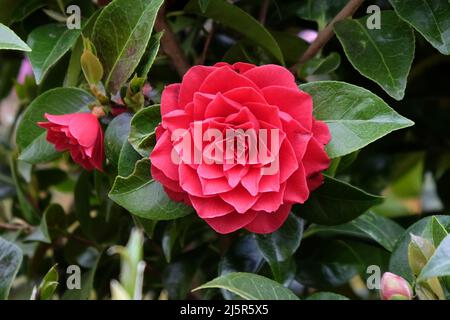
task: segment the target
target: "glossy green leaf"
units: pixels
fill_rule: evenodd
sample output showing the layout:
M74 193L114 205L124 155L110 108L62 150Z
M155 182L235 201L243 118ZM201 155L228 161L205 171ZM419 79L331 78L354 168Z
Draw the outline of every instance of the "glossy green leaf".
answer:
M386 218L376 214L371 211L369 211L346 224L333 226L312 225L305 233L305 235L319 234L329 236L341 235L372 240L384 247L387 251L392 251L397 241L403 233L404 229L392 220Z
M160 109L159 105L154 105L142 109L134 115L131 121L131 127L129 135L128 140L135 150L144 157L148 157L153 146L156 142L155 130L161 121Z
M410 24L420 33L437 49L443 54L450 54L450 3L446 0L411 0L407 1L397 0L389 0L398 15L404 20Z
M336 24L334 28L337 36L341 43L348 58L354 67L363 75L379 84L389 95L398 100L403 99L405 92L408 76L414 56L415 46L414 31L392 11L382 11L381 18L382 27L378 29L369 29L367 26L367 17L360 19L347 19Z
M218 266L218 276L220 276L235 272L240 272L257 273L264 263L264 259L257 245L256 238L252 235L245 235L236 239L220 260ZM221 293L226 300L232 300L236 299L236 295L229 291L221 289Z
M43 79L51 67L57 63L62 58L65 53L71 49L80 35L81 31L76 29L68 29L66 25L56 24L50 24L41 26L33 30L30 34L27 41L28 44L32 50L28 55L32 66L36 81L39 84Z
M231 4L224 0L210 0L205 12L203 14L197 0L191 0L186 7L184 11L203 15L227 26L242 34L266 50L277 59L279 63L284 64L284 57L278 44L271 34L255 19L252 16L235 5Z
M320 188L313 192L307 202L302 205L296 205L292 211L298 212L301 217L311 222L326 225L338 225L352 220L363 214L372 207L382 202L382 197L370 194L345 182L330 177L326 177L324 183Z
M405 278L408 282L412 283L415 278L409 266L408 259L408 248L412 234L420 236L424 236L426 232L427 226L432 218L433 217L425 217L409 227L403 234L401 238L398 240L390 259L389 266L389 271ZM450 221L450 216L434 216L442 225L446 226L447 231L449 229Z
M202 289L215 288L219 288L228 290L246 300L300 300L293 292L272 280L256 274L239 272L229 273L206 283L195 289L194 291Z
M116 167L117 167L119 160L120 154L123 146L126 141L130 130L130 124L132 115L129 113L123 113L113 119L108 126L105 132L105 137L104 141L105 147L105 153L108 160Z
M136 152L134 148L132 146L128 141L125 141L121 149L118 161L118 174L125 177L130 175L133 172L136 162L142 158L140 154Z
M8 298L9 292L12 284L21 265L22 261L22 252L19 247L12 243L7 241L0 237L0 300L4 300Z
M348 300L350 299L342 295L330 292L317 292L319 293L315 293L308 297L307 300Z
M292 269L291 267L292 263L290 259L297 250L299 248L303 232L303 227L304 221L292 214L290 214L283 226L273 233L265 235L255 235L259 250L260 250L264 258L269 264L276 281L283 282L289 278L289 273ZM295 272L295 267L293 271Z
M445 238L436 249L434 253L428 261L428 262L423 268L418 278L418 281L426 279L435 277L439 277L450 276L450 237L448 234Z
M310 60L300 67L299 73L301 77L306 77L312 75L316 75L327 74L332 72L336 70L339 66L341 62L341 59L339 54L335 52L331 52L328 56L324 57L317 57Z
M74 113L88 110L87 106L95 100L90 94L83 90L75 88L58 88L50 90L41 95L32 102L26 110L18 127L16 135L16 142L21 152L19 159L34 164L49 161L55 159L59 153L55 150L53 146L46 141L46 131L38 126L37 122L42 121L46 121L43 114L47 113L56 115Z
M161 36L162 38L164 32L162 31L152 35L148 45L147 54L142 58L144 58L146 62L141 72L140 73L141 77L147 77L150 70L154 62L159 51Z
M6 26L1 23L0 24L0 50L5 49L13 50L26 51L31 51L31 48L23 41L10 29Z
M153 180L150 174L150 160L146 158L137 162L134 172L129 177L117 177L111 190L109 196L112 200L133 214L143 218L157 220L170 220L182 217L192 212L192 209L181 203L174 202L169 199L162 187L159 183Z
M401 116L387 105L383 100L366 89L343 82L331 81L321 81L319 82L313 82L301 85L300 88L312 95L314 103L314 114L317 119L325 121L330 129L332 139L327 148L328 155L333 158L345 155L360 149L393 131L411 126L415 123Z
M105 70L104 84L113 93L117 92L133 73L139 62L144 54L147 44L150 39L157 13L164 0L116 0L102 10L95 24L93 34L93 40L99 56Z

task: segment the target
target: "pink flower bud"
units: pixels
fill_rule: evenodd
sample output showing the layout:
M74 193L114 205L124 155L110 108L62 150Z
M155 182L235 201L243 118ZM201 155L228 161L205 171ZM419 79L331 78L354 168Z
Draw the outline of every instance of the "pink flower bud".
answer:
M381 284L380 295L382 300L412 300L412 290L408 282L404 278L389 272L383 274L381 280Z

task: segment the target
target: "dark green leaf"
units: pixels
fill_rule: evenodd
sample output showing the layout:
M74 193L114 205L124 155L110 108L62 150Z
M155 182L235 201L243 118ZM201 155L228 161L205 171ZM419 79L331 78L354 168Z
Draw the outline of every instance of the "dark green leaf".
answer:
M347 4L347 0L307 0L303 1L297 11L298 16L304 19L315 21L318 23L320 30L339 13L343 7Z
M269 264L276 281L283 282L290 278L289 271L296 271L291 268L292 264L291 259L292 255L296 252L299 247L302 238L304 221L292 214L290 214L283 226L273 233L266 235L255 235L257 241L258 247L265 259Z
M407 1L397 0L391 0L389 1L394 8L397 14L404 20L410 24L419 32L437 49L443 54L450 54L450 38L447 31L450 29L450 3L446 0L411 0Z
M347 183L327 176L324 183L317 191L313 192L308 200L305 204L295 206L294 211L299 213L301 217L311 222L326 225L335 225L344 223L354 219L361 215L372 207L382 202L382 198L378 196L370 194Z
M27 51L31 51L31 48L24 42L10 29L6 26L0 23L0 50L5 49L12 50Z
M31 241L37 241L45 243L52 243L52 240L55 240L57 234L59 234L61 230L65 232L66 223L66 219L64 209L58 204L51 204L45 211L41 219L40 227L37 229L24 240Z
M300 300L293 292L272 280L259 275L248 273L236 272L234 273L229 273L204 284L193 290L197 290L211 288L219 288L228 290L246 300Z
M192 13L202 14L205 16L223 24L239 32L259 45L270 53L282 64L284 64L284 60L283 55L279 46L271 34L255 19L250 15L238 7L223 0L210 0L205 12L203 13L199 6L198 0L191 0L186 7L185 10Z
M349 222L343 225L329 226L313 225L304 233L308 235L319 233L325 235L342 235L373 240L382 246L388 251L392 251L397 241L403 233L404 229L390 219L385 218L370 211Z
M32 31L29 36L27 42L32 50L28 55L31 63L37 84L41 82L50 68L58 62L63 56L73 46L80 35L81 31L76 29L68 29L67 26L58 24L51 24L47 25L41 26Z
M336 24L334 28L337 36L341 43L348 58L354 67L363 75L379 84L387 93L399 101L404 97L408 76L414 56L415 46L414 31L392 11L382 11L381 18L382 27L379 29L371 29L367 28L367 17L360 19L347 19Z
M153 180L150 174L150 159L142 159L136 163L135 171L129 177L117 177L111 190L109 196L112 200L132 213L142 218L158 220L170 220L182 217L192 212L192 209L181 203L174 202L169 199L162 187L159 183Z
M130 175L133 171L135 167L136 162L142 158L140 154L139 155L128 141L125 141L121 149L118 161L118 174L121 176L125 177Z
M59 153L55 150L53 146L46 141L46 133L44 129L38 127L37 122L42 121L46 121L43 114L47 113L56 115L74 113L88 110L87 106L95 100L90 94L83 90L75 88L57 88L46 92L34 100L27 109L18 127L16 135L16 142L21 152L20 159L33 164L49 161L55 159Z
M323 289L340 286L350 281L355 275L368 276L366 272L368 266L372 265L376 265L380 267L382 271L386 271L389 255L387 251L378 247L361 242L346 240L335 240L315 238L310 241L304 241L297 257L297 274L296 278L302 285Z
M9 293L11 286L20 267L22 262L22 252L19 247L12 243L7 241L0 237L0 300L4 300L8 298Z
M143 57L146 59L146 62L143 69L141 73L140 72L141 77L147 77L150 70L155 60L159 50L160 46L160 40L163 35L164 32L158 32L152 36L149 42L147 51L149 52Z
M224 256L220 260L218 268L218 275L220 276L234 272L242 272L257 273L263 264L264 263L264 259L257 245L255 237L251 235L246 235L235 240ZM235 294L223 289L221 291L225 299L230 300L235 299Z
M299 71L301 77L306 77L312 75L317 75L326 74L330 73L334 71L339 67L341 60L340 55L335 52L331 52L328 56L321 58L322 57L317 57L310 60L308 62L301 66L300 73Z
M105 153L108 160L116 167L118 166L119 159L122 148L127 139L130 129L130 124L132 115L129 113L123 113L113 119L108 126L105 135Z
M141 110L132 117L131 123L131 127L129 135L128 140L135 150L144 157L148 157L152 148L156 141L155 130L161 121L161 118L159 105L154 105L145 108Z
M330 157L334 158L348 154L362 148L393 131L411 126L415 123L401 116L388 106L382 99L365 89L342 82L328 81L314 82L301 85L300 88L312 95L314 103L314 114L317 119L322 120L326 122L331 132L332 139L327 147L327 151Z
M117 92L133 73L139 62L144 54L147 44L150 39L157 13L164 0L137 0L133 1L125 0L116 0L102 10L94 26L93 39L97 52L105 70L105 77L104 82L106 87L113 93Z

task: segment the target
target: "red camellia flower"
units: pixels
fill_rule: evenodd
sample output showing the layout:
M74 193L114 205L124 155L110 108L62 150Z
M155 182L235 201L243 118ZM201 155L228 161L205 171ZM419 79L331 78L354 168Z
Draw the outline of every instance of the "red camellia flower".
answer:
M47 130L46 140L55 145L55 149L60 152L69 151L73 160L88 170L96 169L102 172L102 165L104 158L103 143L103 131L97 118L94 114L88 113L76 113L72 114L58 115L44 114L48 122L38 122L39 126Z
M329 165L329 159L324 149L331 136L325 123L315 120L312 114L312 97L299 89L292 74L285 68L275 65L256 66L245 63L228 64L219 63L213 66L194 66L186 74L181 83L167 86L163 91L161 105L162 122L156 131L157 142L151 156L153 178L160 182L171 199L192 205L200 216L217 232L225 234L243 228L256 233L271 233L280 227L286 219L293 204L306 202L312 190L320 186L323 180L322 173ZM258 152L253 152L256 145Z

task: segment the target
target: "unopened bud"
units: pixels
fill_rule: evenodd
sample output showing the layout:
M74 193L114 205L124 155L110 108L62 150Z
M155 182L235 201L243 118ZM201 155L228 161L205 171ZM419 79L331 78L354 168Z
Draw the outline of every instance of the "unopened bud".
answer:
M81 57L81 65L83 73L87 81L90 85L94 85L98 84L101 80L103 76L103 67L97 56L96 57L95 48L88 38L83 38L84 42L84 49L83 53Z
M381 280L381 284L380 295L382 300L411 300L413 296L411 287L407 281L403 278L390 272L383 273Z
M91 113L97 117L97 118L101 118L105 116L106 114L106 113L103 107L101 106L94 106L91 111Z

